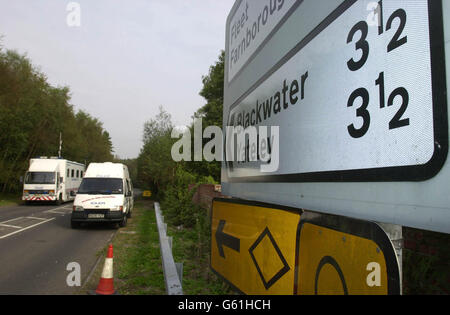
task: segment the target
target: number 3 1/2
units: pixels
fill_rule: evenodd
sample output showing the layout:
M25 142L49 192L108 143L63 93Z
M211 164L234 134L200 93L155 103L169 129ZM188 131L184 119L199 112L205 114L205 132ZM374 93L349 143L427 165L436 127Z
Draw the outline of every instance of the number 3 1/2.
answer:
M366 63L369 57L370 49L370 45L367 39L369 32L369 27L367 21L359 21L351 29L347 37L347 44L352 43L355 39L356 34L360 32L360 37L355 43L355 51L361 51L361 57L356 61L354 57L346 62L349 70L354 72L360 70ZM357 88L350 96L346 107L352 107L358 98L362 99L361 106L356 109L356 116L362 118L363 122L361 127L356 129L353 123L347 127L349 134L354 138L362 138L368 131L370 126L371 118L368 108L370 100L369 92L364 88ZM407 19L407 15L404 9L398 9L390 16L386 24L386 31L391 30L394 20L400 19L399 27L387 46L387 54L407 43L407 36L401 37L406 25ZM401 87L392 92L388 100L388 106L392 106L396 97L400 95L403 101L400 109L391 121L389 125L390 130L407 126L409 125L409 118L402 119L402 117L408 107L409 99L408 91L405 88ZM384 73L383 71L375 82L380 87L380 108L385 108ZM383 19L382 0L377 4L379 4L380 24L378 28L378 34L380 37L383 33Z
M363 67L367 61L369 56L370 50L370 46L367 38L369 31L369 27L366 21L361 21L356 24L353 27L350 31L347 38L347 44L352 43L357 32L361 33L360 39L355 42L355 47L356 51L361 51L362 54L359 60L355 61L354 58L350 59L347 63L349 70L353 71L357 71ZM387 31L391 30L393 23L395 19L399 19L400 23L398 29L389 43L387 47L387 51L388 53L394 50L407 43L407 36L400 38L403 32L406 25L407 19L407 15L404 9L398 9L390 16L387 22L386 27ZM382 26L379 30L379 35L383 35ZM380 21L384 20L381 17Z

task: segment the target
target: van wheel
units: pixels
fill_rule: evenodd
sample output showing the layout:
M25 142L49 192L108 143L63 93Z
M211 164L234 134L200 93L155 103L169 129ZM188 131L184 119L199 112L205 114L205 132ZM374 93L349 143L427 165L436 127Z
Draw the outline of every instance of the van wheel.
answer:
M132 217L132 213L131 210L129 210L126 216L128 217L126 218L131 218Z
M125 215L124 214L123 219L119 224L119 227L126 227L127 223L127 215Z

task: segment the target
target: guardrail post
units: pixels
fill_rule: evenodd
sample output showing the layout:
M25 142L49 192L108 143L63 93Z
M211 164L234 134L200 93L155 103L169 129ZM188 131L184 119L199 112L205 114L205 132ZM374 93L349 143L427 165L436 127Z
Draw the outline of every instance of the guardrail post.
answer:
M177 271L179 278L180 283L182 283L183 267L183 263L175 263Z
M159 203L155 202L154 204L155 212L159 235L160 243L161 256L164 275L166 287L166 291L168 295L183 295L182 284L182 272L183 270L182 263L175 263L172 252L172 242L171 237L167 237L167 224L164 223Z

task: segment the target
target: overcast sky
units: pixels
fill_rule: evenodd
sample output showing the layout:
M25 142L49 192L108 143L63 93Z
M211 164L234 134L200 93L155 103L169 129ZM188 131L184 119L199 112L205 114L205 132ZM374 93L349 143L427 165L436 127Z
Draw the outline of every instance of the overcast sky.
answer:
M26 54L48 77L49 82L55 86L69 86L72 93L72 103L76 110L82 109L102 121L105 129L110 133L116 154L123 158L136 158L142 145L143 123L156 115L161 104L171 115L174 125L187 125L192 121L191 117L196 110L205 104L205 100L198 94L202 87L201 77L208 73L209 67L216 61L225 44L225 30L226 18L235 0L76 0L80 8L80 26L68 27L67 20L75 11L67 11L67 5L72 1L60 0L0 0L0 33L4 48L13 49ZM73 24L77 19L69 19Z

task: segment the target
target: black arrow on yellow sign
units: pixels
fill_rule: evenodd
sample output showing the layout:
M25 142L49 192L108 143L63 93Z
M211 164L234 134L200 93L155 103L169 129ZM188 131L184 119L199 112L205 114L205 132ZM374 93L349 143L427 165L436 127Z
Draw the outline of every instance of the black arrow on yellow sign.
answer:
M223 246L229 247L229 248L234 250L235 251L240 252L240 239L232 236L223 232L226 222L225 220L220 220L219 225L215 235L218 248L220 256L224 258L225 258L224 249L223 251Z

